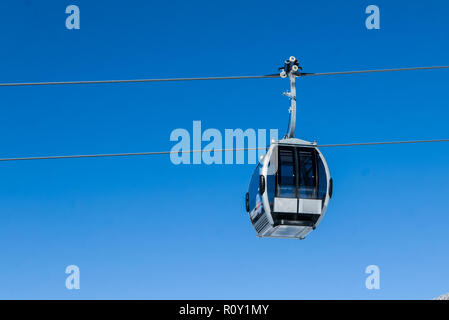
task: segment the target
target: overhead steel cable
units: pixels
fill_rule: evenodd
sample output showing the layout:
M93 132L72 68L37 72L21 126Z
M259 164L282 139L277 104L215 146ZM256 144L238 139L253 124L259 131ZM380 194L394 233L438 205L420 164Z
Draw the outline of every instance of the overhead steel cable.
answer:
M76 81L66 81L44 82L29 82L7 83L0 83L0 87L38 86L72 85L106 84L148 83L163 82L203 81L218 80L258 79L275 78L281 78L280 74L271 74L267 75L232 76L193 77L183 78L166 78L144 79L114 80L98 80ZM313 76L338 75L355 74L377 73L386 72L411 71L437 69L448 69L449 66L433 66L429 67L415 67L405 68L383 69L369 70L351 71L316 73L298 73L298 77Z
M180 78L171 78L149 79L141 79L119 80L111 80L77 81L72 81L50 82L35 82L13 83L0 83L0 87L7 87L30 86L42 86L65 85L75 85L98 84L113 84L140 83L163 82L199 81L220 80L250 79L277 78L281 77L276 74L271 75L239 76L208 77Z
M448 142L449 142L449 139L436 139L432 140L420 140L404 141L400 141L378 142L372 142L358 143L336 144L319 145L318 147L320 148L337 147L345 147L362 146L366 146L385 145L389 145L408 144L427 143Z
M389 72L410 71L426 70L435 69L448 69L449 67L449 66L433 66L429 67L415 67L405 68L383 69L368 70L350 71L337 72L315 73L300 73L299 77L308 76L316 76L337 75L358 74L376 73Z
M28 157L6 158L0 158L0 161L4 162L7 161L16 161L39 160L62 159L90 158L120 157L143 156L161 155L174 154L197 153L214 152L230 152L237 151L260 150L264 150L267 148L235 148L233 149L218 149L200 150L178 151L164 151L132 153L124 153L102 154L95 154L77 155L55 156L48 156Z
M144 156L164 155L171 154L199 153L214 152L230 152L243 151L266 150L266 148L233 148L229 149L209 149L201 150L179 151L161 151L151 152L129 153L98 154L75 155L49 156L24 157L6 158L0 158L0 162L24 161L35 160L67 159L92 158L121 157ZM365 146L386 145L411 144L422 143L428 143L449 142L449 139L435 139L433 140L422 140L400 141L376 142L355 143L339 144L329 144L317 145L318 148L343 147Z

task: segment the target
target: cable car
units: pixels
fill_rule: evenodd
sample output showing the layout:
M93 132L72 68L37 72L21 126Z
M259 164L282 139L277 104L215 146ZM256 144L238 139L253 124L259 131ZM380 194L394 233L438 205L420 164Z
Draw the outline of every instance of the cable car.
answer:
M289 138L272 143L266 154L253 173L246 196L246 209L249 214L253 226L260 237L293 238L304 239L311 231L315 229L324 217L329 201L332 195L333 183L326 160L315 143L293 138Z
M295 138L294 133L296 121L296 98L295 79L298 75L298 61L292 56L281 69L281 77L290 77L291 91L283 94L290 98L290 116L289 131L284 139L272 142L267 152L256 168L251 178L248 191L246 195L246 210L249 214L251 222L259 237L290 238L303 239L318 226L324 216L333 192L333 183L326 160L315 143Z

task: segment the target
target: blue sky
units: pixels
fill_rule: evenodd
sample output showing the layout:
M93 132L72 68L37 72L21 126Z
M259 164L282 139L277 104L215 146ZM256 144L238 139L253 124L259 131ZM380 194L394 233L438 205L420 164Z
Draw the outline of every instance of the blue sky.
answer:
M384 146L322 150L327 158L335 184L334 196L321 226L304 241L257 238L245 211L243 202L253 165L172 165L168 156L1 163L0 168L0 298L75 299L429 299L449 291L448 190L449 144ZM426 1L418 4L407 1L211 1L41 1L23 0L0 2L0 82L119 79L274 73L290 54L299 58L306 72L317 72L449 64L448 1ZM200 120L204 128L279 129L282 134L287 127L287 101L280 95L289 85L285 80L262 80L121 85L0 88L0 157L152 151L169 150L173 145L168 136L176 127L191 130L193 121ZM323 143L337 143L440 138L448 138L448 71L416 72L298 79L298 137ZM381 291L365 289L365 267L372 264L381 267ZM81 269L81 290L66 290L64 269L73 263ZM65 8L74 3L81 9L81 30L65 29ZM365 8L374 3L381 9L381 30L365 29Z

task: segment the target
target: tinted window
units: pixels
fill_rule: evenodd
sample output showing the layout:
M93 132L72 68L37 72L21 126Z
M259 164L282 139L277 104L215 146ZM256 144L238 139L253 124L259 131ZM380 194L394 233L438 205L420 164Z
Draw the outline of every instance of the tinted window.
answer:
M300 194L300 198L316 198L316 168L315 149L310 149L300 148L298 149L299 167L299 180Z
M327 178L325 169L324 164L319 155L317 155L318 163L318 198L324 200L326 196L327 190Z
M269 170L267 175L266 184L268 201L269 201L271 209L273 209L274 200L276 187L276 172L271 171ZM269 163L269 169L271 164L272 163Z
M248 194L249 192L249 203L250 211L253 210L256 204L256 198L259 193L259 182L260 170L261 164L259 163L254 172L250 182L249 189Z
M280 146L278 156L279 164L276 179L276 196L281 197L309 199L325 199L327 191L327 178L324 164L315 148L301 147ZM270 176L267 176L267 187L268 194L271 198L270 189ZM273 201L270 199L270 203Z
M295 160L295 156L292 148L279 148L279 162L278 187L278 197L287 197L291 198L296 197L296 177Z

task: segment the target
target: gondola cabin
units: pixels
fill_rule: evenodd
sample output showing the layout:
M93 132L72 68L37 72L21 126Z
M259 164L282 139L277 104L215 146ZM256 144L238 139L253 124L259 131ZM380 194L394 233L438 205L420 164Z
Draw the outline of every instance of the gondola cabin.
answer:
M323 218L332 195L333 183L325 158L314 143L294 138L291 138L273 142L269 149L253 173L246 196L246 209L253 225L259 237L290 238L304 239L313 230L317 227Z

